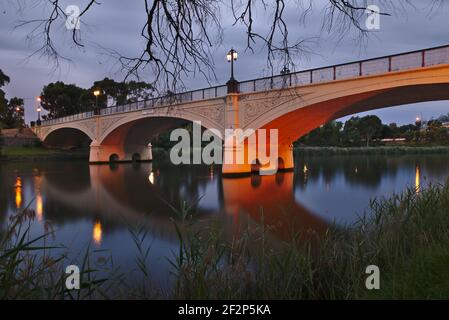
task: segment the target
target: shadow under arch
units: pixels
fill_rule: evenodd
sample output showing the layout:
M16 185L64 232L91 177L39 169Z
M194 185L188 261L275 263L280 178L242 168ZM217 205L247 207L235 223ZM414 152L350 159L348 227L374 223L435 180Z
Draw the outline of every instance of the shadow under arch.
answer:
M430 84L406 85L387 89L368 91L342 97L338 97L301 107L277 117L265 123L260 123L262 129L278 129L279 135L279 144L289 144L322 125L329 122L342 117L372 110L405 105L423 102L449 100L449 83L441 83Z
M149 143L153 142L160 134L168 132L174 129L183 128L192 123L190 120L166 116L168 117L148 117L131 120L123 123L112 130L99 142L99 147L106 153L101 157L107 161L112 153L118 154L119 161L141 161L152 160L152 155L148 155ZM206 129L201 122L201 135ZM192 132L189 132L189 137L192 141ZM214 139L222 138L215 136Z
M92 140L86 133L79 129L68 127L62 127L64 128L59 128L52 131L47 135L43 141L43 145L48 148L70 149L77 148L88 148L92 141Z

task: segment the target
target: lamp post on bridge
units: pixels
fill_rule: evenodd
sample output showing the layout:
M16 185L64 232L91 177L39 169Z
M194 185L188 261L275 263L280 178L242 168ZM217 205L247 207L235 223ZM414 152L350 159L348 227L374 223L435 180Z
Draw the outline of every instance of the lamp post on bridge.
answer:
M98 96L102 93L98 89L93 92L93 93L96 99L95 109L94 111L94 115L99 115L98 100Z
M239 82L234 79L234 61L237 60L238 54L232 47L231 50L227 53L226 57L227 61L231 64L231 75L230 79L227 83L228 93L238 93L238 83Z
M41 111L41 101L42 101L40 96L39 95L36 99L37 108L36 109L38 117L37 122L36 121L37 126L40 126L41 124L41 119L40 115Z

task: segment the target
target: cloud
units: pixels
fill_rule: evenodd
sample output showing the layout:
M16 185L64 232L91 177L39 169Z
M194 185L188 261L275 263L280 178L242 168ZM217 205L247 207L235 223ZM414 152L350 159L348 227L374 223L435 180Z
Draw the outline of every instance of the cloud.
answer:
M41 44L34 42L27 42L26 37L30 29L26 28L12 29L21 20L26 20L41 16L49 8L42 5L43 1L13 1L9 0L0 4L0 66L11 78L11 84L6 87L7 97L18 96L26 98L27 120L36 118L33 97L37 96L45 84L60 80L88 88L95 80L110 77L120 80L124 77L118 70L115 60L103 55L99 47L112 48L126 55L137 55L144 44L139 35L145 19L143 1L124 1L104 2L90 11L83 17L82 34L85 48L77 48L71 43L70 33L65 30L63 25L57 25L60 31L56 39L58 49L73 62L63 64L55 71L51 62L38 56L27 59ZM310 48L316 53L306 58L299 58L295 61L300 69L329 65L446 44L449 38L447 24L449 13L449 6L444 6L429 14L431 0L413 1L417 8L408 7L405 15L403 11L394 12L391 17L381 16L381 31L372 33L366 45L361 48L354 38L354 33L350 31L342 41L322 31L323 15L323 6L327 1L313 1L314 9L307 18L305 26L299 20L297 7L292 0L287 11L286 19L292 40L320 36L320 40ZM229 66L225 60L225 54L232 46L239 51L239 58L236 64L236 76L240 81L267 75L266 52L256 45L254 53L246 49L246 36L241 26L232 26L233 19L228 7L223 7L221 13L224 30L223 44L213 49L214 66L217 77L216 83L225 83L229 76ZM449 108L445 109L443 103L427 103L408 107L380 110L375 112L386 122L394 122L405 123L413 121L418 112L422 112L424 117L449 112ZM185 81L190 89L208 86L207 81L198 76L189 76ZM254 27L267 33L269 17L262 14ZM71 1L62 1L63 6L70 4L78 4L82 7L83 1ZM375 4L378 3L382 10L382 1L371 1ZM280 69L283 62L279 61L276 67Z

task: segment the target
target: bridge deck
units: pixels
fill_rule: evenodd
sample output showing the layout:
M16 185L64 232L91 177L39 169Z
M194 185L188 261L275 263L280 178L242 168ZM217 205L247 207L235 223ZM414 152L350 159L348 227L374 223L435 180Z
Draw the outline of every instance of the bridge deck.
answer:
M260 78L244 81L239 83L239 92L244 93L264 91L274 89L279 89L326 82L394 72L410 69L420 68L449 63L449 45L443 46L363 60L324 67L289 73L282 75ZM220 85L176 94L163 96L124 105L105 108L100 110L100 115L105 115L151 108L161 107L174 104L223 97L227 94L227 85ZM65 117L42 121L42 125L45 126L74 121L94 117L94 112L92 111L82 113Z

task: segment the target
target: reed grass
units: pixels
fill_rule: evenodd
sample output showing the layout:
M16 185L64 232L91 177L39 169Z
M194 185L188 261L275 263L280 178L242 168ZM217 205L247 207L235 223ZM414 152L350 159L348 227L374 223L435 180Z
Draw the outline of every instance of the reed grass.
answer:
M87 249L81 263L82 275L82 290L69 291L64 287L65 276L63 268L69 261L64 254L48 254L52 250L59 249L37 245L42 237L27 241L29 212L25 210L14 217L1 237L0 248L0 299L155 299L308 299L449 298L449 274L447 270L449 259L449 185L431 185L424 189L409 188L405 192L386 198L373 200L365 214L354 223L344 227L331 225L324 235L318 235L312 230L291 234L290 238L274 245L270 234L275 226L264 225L264 211L260 210L261 222L256 228L248 228L228 241L223 235L224 229L218 224L201 224L193 211L194 206L183 203L178 207L172 206L174 212L173 224L179 238L179 249L169 257L174 285L166 291L156 287L149 269L149 254L151 247L147 240L147 230L143 227L130 229L130 234L136 246L136 264L142 276L138 286L127 283L121 272L102 273L90 264L90 253ZM370 291L365 287L366 267L373 264L380 268L381 290Z

